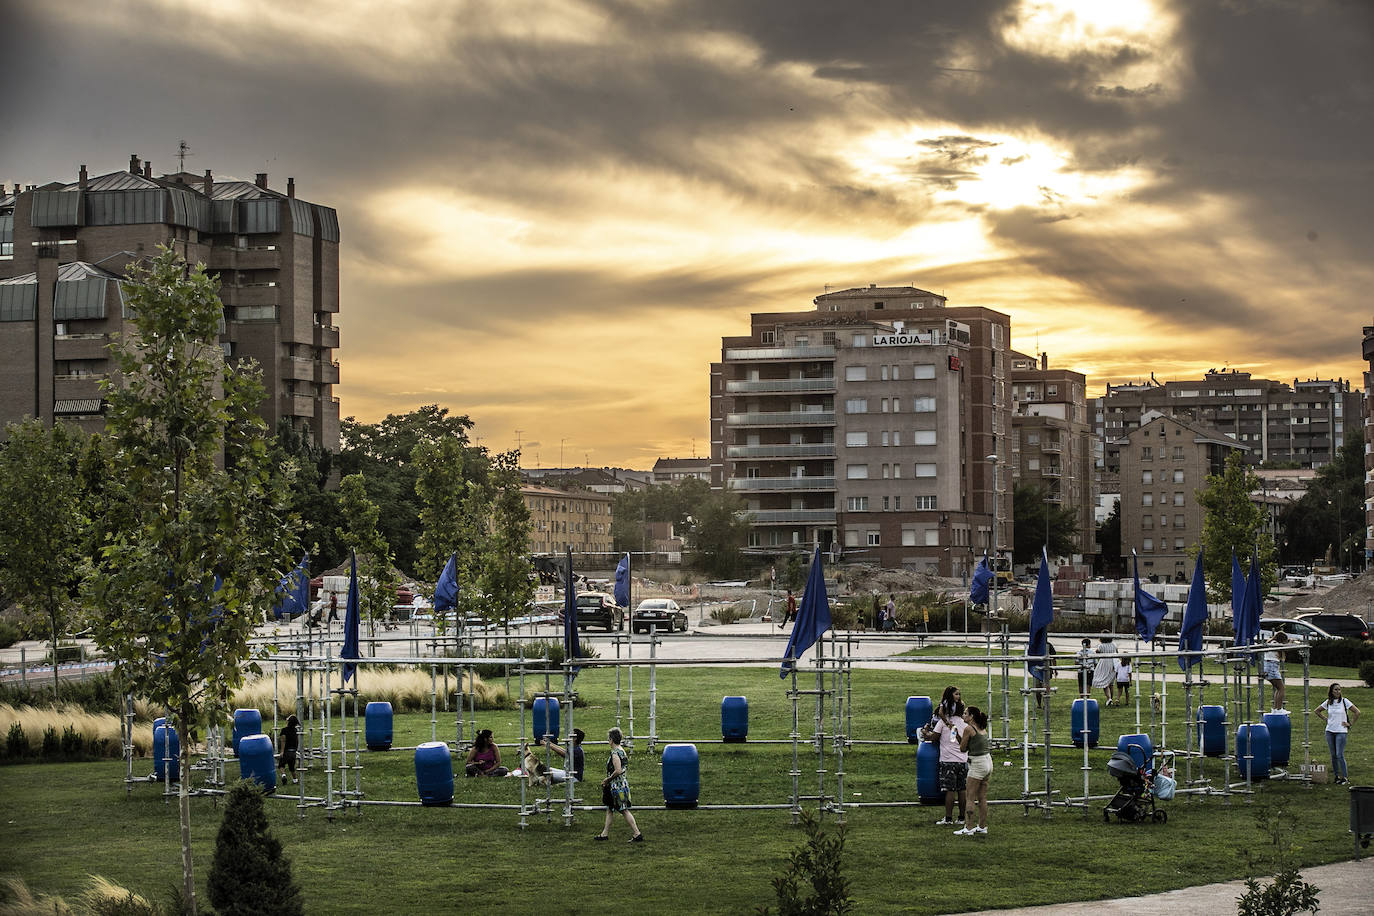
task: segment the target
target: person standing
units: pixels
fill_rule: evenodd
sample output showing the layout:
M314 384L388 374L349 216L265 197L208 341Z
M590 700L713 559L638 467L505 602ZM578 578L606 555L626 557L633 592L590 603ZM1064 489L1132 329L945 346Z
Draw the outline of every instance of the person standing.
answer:
M946 688L935 714L935 721L923 730L923 738L938 742L939 754L938 770L939 788L945 793L945 817L936 822L937 826L964 824L966 815L966 798L968 766L968 754L961 746L962 731L966 727L963 717L965 710L958 687L951 686ZM957 800L960 816L955 820L952 813Z
M1348 772L1344 753L1350 728L1360 716L1360 709L1343 697L1341 685L1333 683L1328 690L1328 699L1317 708L1316 714L1326 722L1325 734L1331 756L1331 767L1335 784L1348 783Z
M797 617L797 603L792 590L789 588L787 592L786 615L785 623L794 623Z
M1116 661L1116 694L1121 703L1129 703L1129 699L1132 677L1132 668L1130 656L1123 656Z
M1090 693L1095 665L1092 656L1091 640L1085 637L1081 641L1081 647L1076 656L1078 668L1079 696L1088 697Z
M618 812L623 815L632 832L630 843L644 842L644 837L637 825L631 810L630 788L627 777L628 756L621 745L622 734L619 728L611 728L608 733L610 752L607 763L607 775L602 781L602 801L606 808L605 821L602 832L594 836L594 840L607 841L614 814Z
M1109 634L1102 634L1099 644L1095 651L1098 656L1093 676L1092 687L1103 690L1107 701L1105 706L1110 707L1114 705L1114 686L1116 678L1116 666L1115 659L1111 657L1117 651L1113 643L1113 637Z
M884 615L880 603L879 595L874 591L872 598L872 606L875 629L880 632L884 630Z
M896 612L895 595L891 594L885 608L884 625L884 629L888 631L895 631L896 627Z
M337 593L331 591L330 596L330 609L327 622L334 622L338 620L338 610Z
M1261 676L1270 683L1273 693L1273 711L1285 711L1285 685L1281 670L1281 651L1277 649L1261 653ZM1281 631L1275 634L1270 642L1274 645L1280 646L1288 642L1288 635Z
M283 776L283 781L293 783L297 781L297 759L299 743L300 722L296 715L292 714L288 718L284 726L280 731L280 752L277 765L279 770L290 775Z
M961 738L961 748L968 754L967 795L968 803L977 813L977 825L964 827L954 831L955 835L987 834L987 805L988 783L993 766L988 733L988 718L977 706L969 706L964 717L966 727Z

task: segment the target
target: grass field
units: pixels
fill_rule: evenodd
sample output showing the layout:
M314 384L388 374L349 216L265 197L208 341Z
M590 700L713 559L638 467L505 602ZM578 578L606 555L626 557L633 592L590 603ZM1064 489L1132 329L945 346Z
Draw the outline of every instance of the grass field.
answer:
M308 808L303 819L286 798L268 802L273 829L291 857L310 913L357 913L548 907L572 913L743 912L774 901L770 882L802 837L785 810L671 811L663 809L657 756L647 751L648 675L640 668L635 677L637 746L629 769L645 844L628 847L626 825L617 819L611 843L592 843L602 812L580 812L572 829L542 814L520 831L514 810L367 806L327 816ZM1270 781L1256 795L1174 800L1167 825L1104 824L1099 801L1085 812L1060 808L1050 817L1015 804L992 809L989 836L965 838L933 825L941 808L866 808L847 811L846 867L858 913L936 913L1133 895L1244 877L1248 852L1268 871L1267 838L1255 825L1255 809L1283 799L1293 814L1294 858L1304 866L1351 858L1347 794L1342 788ZM180 880L176 810L153 785L140 785L126 798L120 762L0 767L5 814L0 827L0 876L20 876L36 891L74 896L92 873L147 895L161 898L164 886ZM659 739L699 742L703 804L785 803L791 789L791 745L756 743L788 736L792 707L775 670L663 668L657 674ZM913 693L938 697L948 675L860 670L853 676L853 738L904 742L904 700ZM846 802L901 801L914 797L914 747L904 743L856 744L843 757ZM368 799L416 800L412 753L399 750L363 755L362 785ZM615 721L614 673L588 669L576 681L589 706L575 710L574 722L597 741ZM215 798L193 799L193 831L199 881L208 870L220 812ZM516 804L520 790L516 779L464 780L455 780L455 803ZM721 697L748 696L751 744L718 744ZM1082 794L1082 751L1054 751L1052 782L1061 796ZM994 754L993 798L1021 798L1020 751ZM1347 753L1356 783L1367 783L1374 768L1374 745L1357 725ZM427 713L396 718L396 744L413 745L431 737ZM1103 744L1134 730L1134 707L1102 711ZM513 711L478 714L503 744L519 739L519 715ZM1091 792L1108 795L1118 787L1105 771L1106 747L1091 751ZM816 755L802 748L802 792L816 792ZM1068 725L1069 689L1051 704L1055 727ZM983 678L963 679L966 701L985 704ZM604 744L588 744L588 775L599 773L605 758ZM801 732L810 735L815 701L802 698ZM1368 712L1374 690L1352 689L1348 696ZM1313 719L1314 759L1326 759L1318 721ZM308 792L319 795L324 777L316 770L305 777ZM1044 786L1039 757L1032 757L1031 789ZM827 752L825 787L834 791L834 760ZM452 737L452 717L440 715L439 738ZM1221 763L1206 761L1204 774L1220 782ZM1170 741L1181 743L1181 723L1170 722ZM588 804L597 802L595 782L581 793Z

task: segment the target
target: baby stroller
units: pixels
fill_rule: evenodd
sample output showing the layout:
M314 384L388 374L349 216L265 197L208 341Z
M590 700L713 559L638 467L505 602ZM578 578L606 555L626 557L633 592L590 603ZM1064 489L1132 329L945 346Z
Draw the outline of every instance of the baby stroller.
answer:
M1167 822L1167 812L1156 807L1156 798L1171 798L1175 782L1166 774L1170 767L1166 766L1162 754L1158 765L1147 756L1143 747L1133 743L1111 755L1108 762L1108 771L1118 781L1120 788L1104 809L1104 821L1109 822L1114 814L1120 822Z

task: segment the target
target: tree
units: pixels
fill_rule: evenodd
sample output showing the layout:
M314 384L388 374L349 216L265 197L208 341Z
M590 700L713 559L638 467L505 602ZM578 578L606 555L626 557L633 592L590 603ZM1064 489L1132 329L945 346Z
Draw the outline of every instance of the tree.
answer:
M686 535L687 543L699 556L701 562L711 575L724 578L733 575L739 568L749 529L748 515L743 502L737 495L727 491L715 491L696 507L696 514Z
M185 909L194 914L196 905L191 843L189 787L190 753L198 730L227 719L232 691L242 683L252 629L271 605L276 583L295 562L295 521L288 512L291 463L280 469L271 459L257 408L264 394L252 365L226 366L218 339L223 307L201 264L193 269L166 247L145 266L132 269L124 290L130 333L110 348L120 375L105 382L110 478L103 499L100 541L82 586L95 615L94 637L134 691L169 713L181 736L179 808Z
M0 448L0 586L30 612L41 609L47 620L52 645L54 697L59 693L58 648L72 593L79 581L79 561L83 555L85 526L79 469L82 452L81 434L60 423L49 429L40 419L7 426L5 443Z
M290 860L283 854L282 845L271 833L264 808L262 793L257 784L243 779L228 791L222 823L217 834L215 854L207 878L207 894L216 911L223 916L262 914L293 916L304 912L301 890L293 878Z
M481 580L482 589L487 595L492 614L505 625L514 616L525 613L536 592L529 555L530 514L521 491L521 481L518 466L518 453L512 451L498 455L493 463L491 477L495 493L492 501Z
M1107 517L1097 527L1096 539L1099 549L1096 567L1098 574L1115 576L1120 575L1121 565L1121 527L1120 500L1118 499Z
M667 522L673 524L677 532L685 532L689 526L687 518L702 516L701 507L711 498L712 492L708 483L697 478L685 478L675 484L665 484L648 487L642 490L628 490L616 496L613 506L612 533L616 551L646 551L650 540L647 534L647 522Z
M336 493L325 490L338 456L321 446L313 443L283 419L279 424L271 445L274 458L279 464L293 459L299 470L291 486L292 499L291 510L301 519L300 539L310 553L312 569L317 572L337 566L346 554L346 548L335 532L342 522Z
M1305 565L1327 556L1334 565L1343 566L1346 560L1361 555L1365 525L1363 487L1363 442L1355 440L1345 444L1338 452L1334 461L1320 468L1302 497L1281 511L1279 520L1285 543L1281 558L1285 562Z
M1049 501L1046 492L1038 486L1018 484L1014 489L1013 561L1019 563L1039 562L1042 546L1047 544L1050 557L1071 555L1079 548L1076 539L1078 533L1076 514L1072 509L1065 508ZM1048 543L1046 537L1048 519Z
M418 567L426 579L436 580L450 556L457 553L456 569L459 583L458 615L486 615L490 608L484 600L480 583L491 497L489 480L490 464L484 449L467 447L464 438L450 435L437 439L420 441L414 448L411 461L415 475L415 491L419 501L419 517L422 527L418 543Z
M1230 601L1232 586L1232 554L1241 560L1242 569L1248 571L1247 558L1257 551L1262 573L1263 590L1268 591L1278 581L1273 560L1274 551L1272 538L1265 530L1265 511L1252 501L1250 494L1259 490L1259 479L1247 466L1240 452L1234 449L1227 457L1221 474L1207 476L1205 488L1197 492L1197 501L1204 511L1202 542L1204 554L1204 572L1210 602Z
M360 614L368 620L369 635L375 635L375 622L389 614L396 597L397 582L389 546L378 530L379 508L368 497L365 478L362 474L352 474L340 480L339 507L343 525L336 530L336 536L358 557Z
M843 857L846 828L841 824L831 836L826 836L812 812L802 811L801 824L806 837L805 842L790 854L786 870L772 881L777 899L779 916L841 916L854 910L847 879L843 872ZM760 914L772 914L771 908L761 907L756 911Z

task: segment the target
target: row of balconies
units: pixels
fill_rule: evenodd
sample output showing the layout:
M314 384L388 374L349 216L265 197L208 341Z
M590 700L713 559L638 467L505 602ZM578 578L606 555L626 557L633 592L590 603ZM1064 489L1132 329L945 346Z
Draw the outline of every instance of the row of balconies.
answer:
M731 348L725 350L724 358L727 362L796 360L807 361L833 359L836 351L834 346L809 346L797 347L784 347Z
M338 384L340 375L338 362L327 362L306 357L287 357L282 360L282 378L326 384Z
M835 426L835 411L829 411L796 411L745 413L726 413L725 420L727 426L759 427Z
M776 443L777 444L735 445L726 447L726 457L734 459L812 458L834 458L836 454L836 446L832 443L800 444Z
M730 393L747 394L812 392L833 393L837 390L835 377L829 376L821 378L783 379L735 379L726 381L726 391Z
M836 480L834 476L816 476L814 477L738 477L726 479L727 486L730 490L759 492L770 491L778 492L785 491L795 492L802 491L830 491L835 489Z

